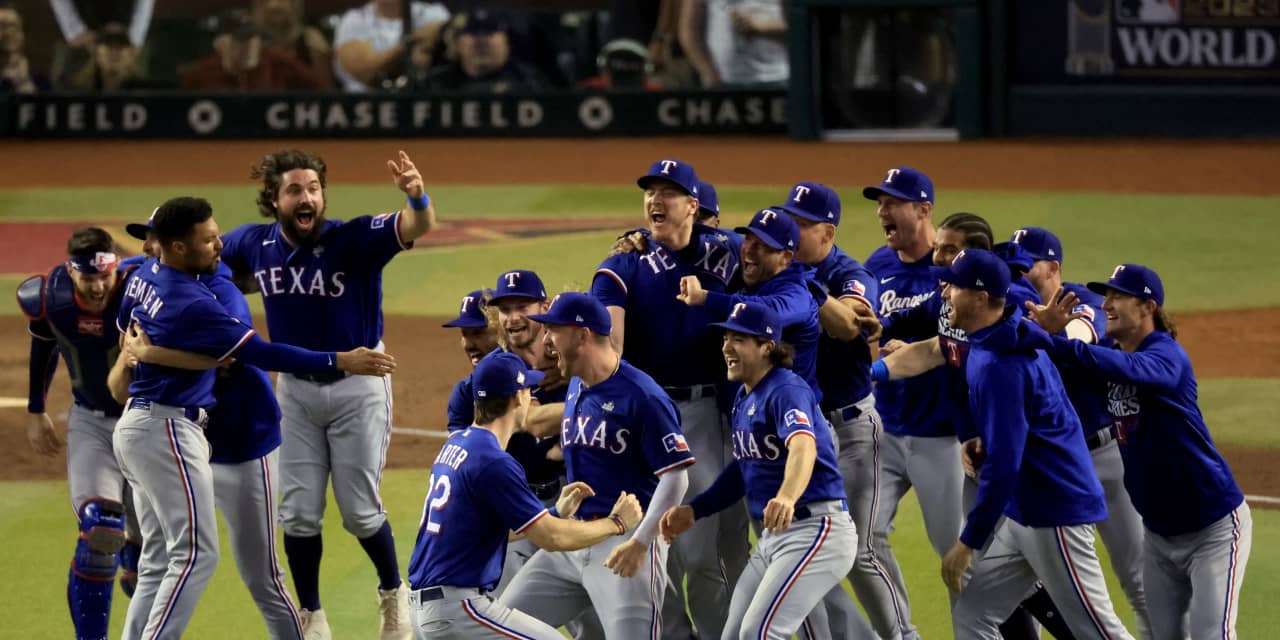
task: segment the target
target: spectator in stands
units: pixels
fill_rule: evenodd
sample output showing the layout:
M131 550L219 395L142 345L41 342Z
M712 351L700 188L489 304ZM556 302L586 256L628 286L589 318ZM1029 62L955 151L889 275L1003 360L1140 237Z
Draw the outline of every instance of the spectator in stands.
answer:
M427 50L433 49L443 26L451 15L442 3L413 2L411 6L411 22L413 30L410 38L404 38L404 20L402 14L402 0L372 0L363 6L349 10L343 17L335 32L334 45L336 54L334 70L344 89L353 92L365 92L385 84L394 85L399 77L405 76L404 62L408 48L419 42Z
M89 57L77 69L71 70L62 83L63 88L78 92L105 93L152 88L139 64L139 50L133 43L127 30L122 24L113 22L101 27L96 33Z
M649 80L668 89L692 83L689 63L677 54L676 40L682 0L609 0L609 42L632 40L647 44L647 57L650 68Z
M653 71L649 56L649 50L638 41L629 39L619 39L607 43L601 50L596 61L599 74L580 83L578 88L589 89L637 90L657 91L663 89L660 85L650 79Z
M547 88L547 81L534 67L512 56L509 25L502 13L489 10L478 10L469 13L457 36L457 61L430 69L420 78L419 87L438 92L454 92L501 93L512 91L535 91Z
M701 80L703 86L781 84L789 77L788 53L785 38L787 29L782 0L685 0L681 10L679 33L680 42Z
M305 24L305 13L302 0L253 0L254 19L265 44L290 54L310 70L311 74L326 88L334 87L333 64L333 53L327 37L317 28Z
M220 17L218 34L214 40L214 53L191 64L182 74L182 88L209 91L268 91L311 90L324 88L322 81L309 69L288 52L264 44L263 37L249 13L243 10L233 10Z
M48 89L47 82L32 73L25 51L25 37L21 15L11 2L0 3L0 94L12 93L29 94Z
M140 58L152 19L155 0L50 0L50 5L65 41L55 44L51 75L63 85L72 76L86 68L97 54L96 47L104 25L116 23L126 26L127 38L136 56L133 64L142 66Z

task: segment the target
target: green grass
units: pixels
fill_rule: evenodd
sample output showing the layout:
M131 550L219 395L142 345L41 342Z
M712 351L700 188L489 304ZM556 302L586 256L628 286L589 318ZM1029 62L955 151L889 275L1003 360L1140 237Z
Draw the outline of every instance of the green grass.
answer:
M75 539L74 519L67 503L65 482L6 482L0 497L0 532L15 552L9 573L19 577L0 582L0 598L11 604L5 623L6 638L53 638L73 636L65 603L66 568ZM374 571L357 542L342 530L337 513L330 499L321 582L324 604L336 638L371 638L377 623ZM902 502L892 543L901 564L912 602L914 620L924 638L944 638L950 635L946 595L939 574L940 562L927 541L913 493ZM1280 622L1280 612L1274 605L1274 594L1280 592L1280 548L1264 542L1280 537L1280 512L1254 509L1254 543L1241 599L1240 637L1268 637ZM240 581L223 535L222 562L200 602L186 638L253 638L265 636L262 621ZM384 475L383 494L397 537L401 567L408 566L425 484L423 471L395 470ZM1133 617L1100 546L1114 605L1131 630ZM111 637L119 637L128 601L117 588L113 609Z
M1064 269L1068 279L1082 281L1106 277L1117 262L1140 262L1156 267L1164 278L1171 310L1250 308L1280 305L1280 292L1272 276L1280 273L1280 253L1270 250L1271 226L1280 198L1003 192L957 190L945 192L934 217L937 223L949 212L967 210L986 215L1002 240L1019 226L1039 225L1051 228L1063 238L1067 256ZM586 287L592 271L606 253L614 233L588 234L416 251L393 261L386 271L387 312L441 315L451 313L461 292L491 284L501 270L517 267L536 269L553 289L563 282ZM239 186L117 188L0 191L0 221L65 219L126 222L144 219L165 198L192 192L210 198L223 229L261 220L253 203L255 190L247 183ZM619 231L641 223L639 192L625 183L615 187L561 186L444 186L430 190L443 221L536 217L579 218L617 216ZM872 207L854 188L844 188L845 210L838 241L854 258L863 259L884 241ZM334 186L329 187L329 213L338 218L399 208L404 202L390 186ZM725 225L742 224L756 208L774 203L785 188L721 187ZM0 289L16 285L15 278L0 278ZM11 305L2 305L0 313L17 313Z
M1228 378L1204 380L1199 381L1199 395L1200 405L1215 442L1221 444L1255 448L1280 449L1280 429L1275 429L1275 417L1280 414L1280 379Z

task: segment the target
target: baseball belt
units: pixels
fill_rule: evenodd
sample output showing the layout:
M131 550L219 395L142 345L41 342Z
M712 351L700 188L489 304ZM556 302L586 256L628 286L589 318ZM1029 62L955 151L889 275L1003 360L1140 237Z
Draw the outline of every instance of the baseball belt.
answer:
M424 603L438 600L459 601L487 595L488 591L484 589L474 588L464 588L445 586L434 586L412 591L407 595L410 606L419 607Z

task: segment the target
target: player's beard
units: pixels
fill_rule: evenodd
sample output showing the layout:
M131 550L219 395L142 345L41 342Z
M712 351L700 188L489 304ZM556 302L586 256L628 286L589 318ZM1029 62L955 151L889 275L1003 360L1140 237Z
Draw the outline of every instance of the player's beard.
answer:
M314 243L319 238L325 217L327 205L323 206L317 211L308 205L299 205L293 209L287 217L281 221L287 236L294 240L298 244L309 245ZM308 231L303 232L297 221L300 210L311 214L311 220Z

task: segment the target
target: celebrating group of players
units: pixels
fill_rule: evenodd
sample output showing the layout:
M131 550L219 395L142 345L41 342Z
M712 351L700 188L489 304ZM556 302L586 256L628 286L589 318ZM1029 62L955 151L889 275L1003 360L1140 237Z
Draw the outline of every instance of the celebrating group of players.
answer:
M18 288L33 338L29 437L42 453L60 446L42 404L60 352L71 374L75 399L68 425L68 474L81 533L69 575L68 598L78 638L105 638L112 583L121 564L132 595L125 638L179 638L218 559L214 507L225 513L237 565L274 638L330 638L318 586L325 490L330 474L345 528L359 539L378 572L381 638L561 638L562 625L576 638L915 638L907 589L888 539L900 500L914 487L948 588L957 638L1037 638L1042 624L1058 638L1131 638L1113 611L1093 539L1100 532L1143 638L1232 637L1251 539L1250 510L1200 416L1192 367L1165 312L1163 284L1149 267L1122 263L1106 279L1079 286L1062 279L1063 243L1047 229L1027 226L998 244L987 221L968 212L934 221L933 182L910 166L891 169L862 195L874 202L886 243L862 265L834 244L842 203L830 186L802 181L736 231L720 229L717 192L682 160L660 159L640 178L645 226L622 236L596 271L589 292L549 293L536 272L514 268L462 298L455 326L474 371L455 386L448 409L449 436L432 466L407 582L402 581L378 486L389 440L393 359L381 351L380 273L390 259L434 226L435 213L407 154L388 164L408 203L401 212L339 222L325 218L325 165L316 156L289 150L262 159L259 209L274 221L220 234L207 201L179 197L160 206L147 225L130 225L152 257L120 262L101 229L76 231L66 263ZM238 286L262 293L273 344L257 338ZM274 544L277 514L300 609L286 591ZM262 369L283 371L274 393ZM862 610L840 585L848 577Z

